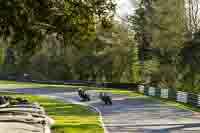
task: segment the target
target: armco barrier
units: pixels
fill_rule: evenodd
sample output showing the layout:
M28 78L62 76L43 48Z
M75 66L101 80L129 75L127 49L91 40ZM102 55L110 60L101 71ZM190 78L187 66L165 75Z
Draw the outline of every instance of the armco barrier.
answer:
M161 94L160 97L163 98L168 99L169 92L168 89L160 89L161 91L160 90Z
M186 92L178 91L177 94L176 101L184 103L187 103L188 99L187 101L188 97L188 93Z
M139 85L138 88L139 93L145 94L144 93L144 86L143 85Z
M188 104L195 106L198 106L198 95L194 94L188 93Z
M160 97L161 95L161 89L159 88L155 88L155 96Z
M105 86L102 87L109 88L115 88L128 89L136 89L138 86L138 84L130 83L120 83L106 82L101 83Z
M117 88L121 89L136 90L138 88L138 84L130 83L119 83L107 82L103 82L87 81L81 81L77 80L75 81L71 80L65 81L55 81L53 80L49 81L33 80L25 80L27 81L15 80L18 82L28 82L42 84L50 84L54 85L52 84L61 85L67 85L82 86L96 87L109 88Z
M198 95L198 99L197 104L198 102L197 106L200 107L200 95Z
M152 87L149 87L148 94L150 96L155 96L156 94L156 88Z
M149 88L148 87L144 87L144 95L147 95L148 97L149 93Z
M154 96L166 99L170 99L175 101L188 104L193 106L200 107L200 95L188 93L188 92L181 91L177 91L173 89L165 89L153 87L150 87L146 86L146 87L142 85L139 85L138 88L138 92L148 96Z
M168 99L174 100L178 99L176 98L177 96L177 91L173 89L169 89L168 92Z

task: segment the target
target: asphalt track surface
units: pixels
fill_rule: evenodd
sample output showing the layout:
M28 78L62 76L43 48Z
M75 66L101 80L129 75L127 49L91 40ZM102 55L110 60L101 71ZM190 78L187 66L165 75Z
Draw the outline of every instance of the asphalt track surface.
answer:
M83 104L92 106L96 108L101 112L103 123L105 127L106 132L111 133L200 133L200 114L193 112L189 110L182 109L174 106L168 105L159 101L152 100L145 96L138 96L134 97L120 94L112 94L113 104L112 106L105 105L98 99L96 97L95 91L91 92L94 97L92 97L92 101ZM53 88L35 88L22 86L8 85L0 85L0 91L23 93L41 95L46 95L62 100L79 104L82 104L77 94L75 89Z

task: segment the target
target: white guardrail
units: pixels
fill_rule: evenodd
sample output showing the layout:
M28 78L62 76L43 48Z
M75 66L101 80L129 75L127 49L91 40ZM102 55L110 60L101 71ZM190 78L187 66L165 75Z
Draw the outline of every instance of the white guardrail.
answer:
M178 102L189 104L191 105L200 107L200 95L196 94L192 94L187 92L181 91L177 91L167 88L165 89L153 87L152 86L150 87L146 87L143 85L139 85L138 88L138 92L143 94L146 95L153 96L157 96L161 98L168 99L173 99L177 101Z

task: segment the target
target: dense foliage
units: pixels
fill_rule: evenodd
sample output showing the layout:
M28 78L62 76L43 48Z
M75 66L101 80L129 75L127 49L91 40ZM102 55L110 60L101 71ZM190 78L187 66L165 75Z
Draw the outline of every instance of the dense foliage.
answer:
M22 73L31 73L32 77L37 79L76 80L93 80L116 81L118 82L122 80L127 82L132 79L131 73L132 67L132 53L133 41L130 40L128 36L128 27L113 21L115 10L115 3L111 0L86 0L82 1L76 0L32 0L28 1L24 0L11 0L7 1L0 1L0 15L1 19L0 28L1 28L0 33L5 49L4 54L8 59L12 58L6 51L13 51L11 53L15 55L13 62L9 62L5 57L4 64L4 70L10 72L12 71Z
M198 54L199 46L199 36L198 17L196 13L200 10L195 8L200 4L191 0L187 1L173 0L163 1L137 0L133 0L138 4L135 11L135 14L130 17L129 22L131 25L131 29L135 31L135 38L139 47L139 71L141 71L138 76L140 81L152 84L158 86L166 88L175 88L189 91L194 92L198 92L200 80L199 79L199 68L198 68L200 59Z
M166 88L175 88L195 92L199 92L200 80L200 71L199 67L200 63L199 46L200 42L199 5L198 0L169 0L165 1L159 0L131 0L134 7L134 12L128 16L128 23L114 20L115 16L116 3L112 0L30 0L0 0L0 38L1 44L0 55L1 70L9 72L30 73L33 78L40 79L73 80L91 80L102 81L125 82L143 82Z
M110 0L104 0L100 2L93 0L82 1L66 0L32 0L28 1L24 0L10 0L6 1L0 0L0 34L6 42L9 47L15 48L15 52L17 49L17 55L26 55L30 56L34 54L37 50L41 48L41 45L46 36L50 34L55 33L57 37L61 37L64 41L66 45L77 39L78 36L80 40L84 32L84 36L90 35L95 29L95 21L105 21L105 23L111 19L115 8L115 4Z
M125 27L120 24L115 23L112 28L104 29L100 26L96 33L96 37L90 41L82 42L82 45L80 49L73 45L67 46L63 55L62 52L63 48L59 46L59 41L54 38L55 40L50 39L47 47L43 47L40 53L36 54L32 59L30 65L32 69L32 73L38 77L38 74L43 74L40 76L44 78L46 77L59 80L65 79L72 80L86 80L109 81L114 81L118 82L120 81L129 82L132 78L132 72L131 74L132 66L132 58L135 56L132 51L134 50L134 43L129 39L128 35L129 36L126 25ZM44 65L38 65L42 63Z

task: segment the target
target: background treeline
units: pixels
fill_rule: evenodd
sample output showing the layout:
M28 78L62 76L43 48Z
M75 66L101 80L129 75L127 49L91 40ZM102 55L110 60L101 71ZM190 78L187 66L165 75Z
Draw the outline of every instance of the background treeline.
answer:
M185 90L191 92L199 92L200 86L200 53L198 52L200 47L200 8L200 0L168 0L164 1L160 0L135 0L133 2L135 6L135 14L129 18L131 27L135 32L135 39L139 47L139 62L135 64L138 65L139 64L138 70L138 74L140 78L137 80L164 88L176 88L180 90Z
M9 73L29 73L34 79L73 80L125 82L137 83L141 82L154 85L165 88L175 88L195 92L199 92L200 86L200 53L198 52L200 49L200 5L199 0L130 0L133 6L133 10L126 19L116 20L116 3L112 0L29 0L30 1L22 0L6 0L0 2L0 28L1 46L0 53L1 71Z
M8 73L15 73L19 74L26 73L30 74L34 79L53 80L87 80L110 81L122 81L127 82L131 80L131 68L132 61L129 60L132 58L132 40L129 40L128 25L118 21L114 21L116 3L112 0L27 0L8 0L6 1L0 1L0 26L1 48L1 71Z

